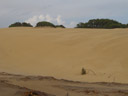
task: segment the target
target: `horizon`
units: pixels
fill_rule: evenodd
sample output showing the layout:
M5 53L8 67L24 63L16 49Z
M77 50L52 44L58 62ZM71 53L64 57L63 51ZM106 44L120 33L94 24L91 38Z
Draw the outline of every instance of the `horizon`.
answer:
M26 22L32 24L34 27L36 23L40 21L47 21L52 23L56 25L63 25L68 28L72 28L76 26L76 24L80 23L81 22L88 22L88 20L93 19L98 19L96 18L102 19L100 18L109 19L115 20L121 23L126 24L128 23L128 12L127 14L128 5L127 7L128 1L126 0L119 0L115 2L115 0L97 0L93 1L83 0L79 1L75 0L68 0L64 1L60 0L52 0L54 1L46 0L37 0L39 1L29 0L28 1L22 0L19 1L15 0L12 1L8 0L2 0L0 4L0 28L5 28L9 26L11 24L17 22Z

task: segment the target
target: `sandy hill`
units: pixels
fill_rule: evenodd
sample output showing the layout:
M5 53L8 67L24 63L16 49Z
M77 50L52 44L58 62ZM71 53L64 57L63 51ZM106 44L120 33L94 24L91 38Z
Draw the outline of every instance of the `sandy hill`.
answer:
M0 71L2 71L12 73L29 74L34 75L53 76L57 78L60 78L72 80L85 81L97 82L101 81L110 82L115 82L128 83L128 47L128 29L68 29L38 28L8 28L6 29L0 29ZM81 75L80 74L83 67L86 69L88 74L83 76Z

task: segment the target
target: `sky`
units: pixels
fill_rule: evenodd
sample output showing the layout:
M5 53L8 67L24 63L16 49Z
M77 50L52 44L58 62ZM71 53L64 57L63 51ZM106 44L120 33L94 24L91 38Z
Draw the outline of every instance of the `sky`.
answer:
M88 20L92 19L103 18L107 18L116 20L122 23L127 24L128 22L128 0L0 0L0 28L4 28L9 26L11 24L17 22L24 22L31 23L34 27L38 21L46 21L54 23L56 25L63 25L70 28L77 26L75 25L81 22L88 22Z

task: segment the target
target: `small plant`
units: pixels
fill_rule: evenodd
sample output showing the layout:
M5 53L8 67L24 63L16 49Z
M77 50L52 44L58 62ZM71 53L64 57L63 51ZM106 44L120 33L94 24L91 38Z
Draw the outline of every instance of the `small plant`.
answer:
M87 74L86 70L83 68L82 67L81 75L83 75Z
M69 96L69 93L67 92L66 96Z

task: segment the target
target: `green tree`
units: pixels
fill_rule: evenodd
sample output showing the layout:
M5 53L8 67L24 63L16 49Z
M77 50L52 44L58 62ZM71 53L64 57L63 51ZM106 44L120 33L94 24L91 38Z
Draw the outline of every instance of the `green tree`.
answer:
M34 27L30 24L25 22L21 23L22 22L17 22L12 24L8 27Z
M10 25L9 27L21 27L23 25L19 22L17 22L15 23Z
M54 27L59 28L65 28L65 26L61 25L57 25Z
M34 27L29 23L24 22L23 21L22 26L27 27Z
M38 22L36 25L36 27L54 27L55 29L55 25L51 23L46 21L41 21L43 22Z
M122 24L119 22L114 20L106 19L92 19L90 20L86 23L81 23L77 24L76 28L125 28L128 26L126 24Z

